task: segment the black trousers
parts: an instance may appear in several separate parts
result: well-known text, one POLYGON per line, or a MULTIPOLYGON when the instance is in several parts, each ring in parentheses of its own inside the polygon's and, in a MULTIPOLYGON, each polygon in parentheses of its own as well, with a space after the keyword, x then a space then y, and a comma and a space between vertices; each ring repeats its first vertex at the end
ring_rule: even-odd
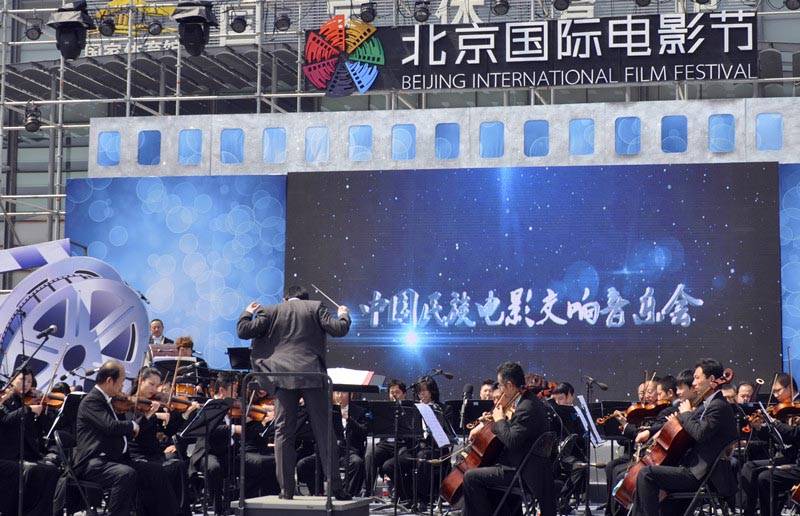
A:
POLYGON ((394 457, 394 442, 389 442, 382 440, 374 445, 374 447, 368 447, 365 458, 365 486, 366 496, 372 496, 374 493, 377 475, 385 473, 383 469, 384 463, 394 457))
POLYGON ((276 463, 274 454, 263 454, 252 452, 245 452, 245 493, 247 498, 270 495, 277 495, 280 491, 276 474, 276 463))
POLYGON ((608 462, 605 469, 607 485, 607 500, 605 512, 605 516, 623 516, 627 512, 616 500, 612 494, 614 488, 625 475, 628 469, 628 465, 630 461, 630 457, 618 457, 608 462))
POLYGON ((659 493, 661 489, 670 492, 694 491, 700 486, 700 482, 691 472, 688 468, 668 466, 646 466, 640 470, 637 479, 633 505, 631 512, 632 516, 659 516, 659 493))
POLYGON ((137 488, 137 470, 128 464, 112 462, 104 458, 92 458, 82 472, 78 473, 79 478, 99 484, 110 491, 109 502, 106 513, 110 516, 129 516, 137 488))
MULTIPOLYGON (((769 460, 746 461, 739 472, 739 491, 741 495, 741 506, 744 516, 754 516, 756 512, 757 504, 760 497, 760 478, 762 474, 770 472, 766 469, 769 464, 769 460)), ((775 461, 775 465, 783 465, 791 462, 786 458, 780 458, 775 461)), ((768 516, 768 512, 769 503, 762 506, 762 516, 768 516)), ((767 474, 766 479, 770 478, 767 474)), ((774 492, 779 493, 778 489, 774 492)), ((770 498, 767 496, 766 501, 770 498)))
POLYGON ((276 392, 275 411, 275 447, 276 473, 282 493, 292 496, 295 491, 295 475, 296 461, 295 437, 297 426, 297 410, 301 396, 308 411, 313 434, 321 457, 330 457, 329 461, 323 460, 323 470, 326 476, 331 482, 331 487, 333 491, 341 489, 341 478, 335 465, 335 458, 330 450, 336 450, 335 436, 327 440, 327 432, 330 419, 327 390, 322 388, 298 389, 286 389, 278 388, 276 392))
MULTIPOLYGON (((363 485, 365 476, 364 459, 357 453, 351 449, 348 456, 342 449, 339 459, 339 467, 346 470, 347 483, 344 487, 347 492, 353 496, 357 496, 360 492, 363 485)), ((297 464, 297 475, 298 481, 307 485, 310 494, 315 495, 319 495, 324 494, 322 472, 317 469, 317 462, 318 456, 315 454, 300 459, 297 464)))
MULTIPOLYGON (((503 494, 501 490, 510 485, 514 475, 514 470, 500 465, 476 468, 467 471, 463 478, 463 499, 464 503, 462 516, 488 516, 492 515, 503 494)), ((520 500, 517 498, 506 502, 506 506, 502 508, 500 514, 520 514, 520 500)))
POLYGON ((0 460, 0 476, 3 480, 0 484, 0 514, 15 514, 18 509, 18 481, 19 477, 18 472, 18 462, 9 460, 0 460))
POLYGON ((800 482, 800 470, 796 465, 787 471, 775 470, 770 470, 765 469, 759 473, 757 483, 761 512, 761 516, 780 516, 782 504, 785 500, 788 492, 792 487, 800 482), (772 512, 770 512, 770 484, 773 471, 774 473, 772 492, 772 512))

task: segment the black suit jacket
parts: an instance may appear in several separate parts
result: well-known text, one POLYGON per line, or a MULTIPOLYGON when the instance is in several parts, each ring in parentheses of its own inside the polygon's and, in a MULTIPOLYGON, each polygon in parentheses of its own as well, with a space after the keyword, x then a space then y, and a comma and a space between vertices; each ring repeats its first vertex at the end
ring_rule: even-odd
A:
MULTIPOLYGON (((679 414, 678 419, 683 427, 696 443, 687 455, 683 463, 697 479, 701 479, 705 474, 725 447, 738 437, 738 429, 732 408, 720 392, 716 392, 708 402, 706 406, 701 405, 691 412, 679 414)), ((730 495, 736 488, 736 484, 729 461, 723 461, 714 472, 711 482, 721 495, 730 495)))
MULTIPOLYGON (((162 344, 174 344, 174 341, 171 339, 165 336, 163 336, 163 340, 162 344)), ((154 339, 152 335, 150 335, 149 340, 149 344, 153 344, 154 343, 154 339)))
POLYGON ((37 461, 41 459, 41 454, 39 448, 39 427, 30 409, 23 404, 23 399, 18 395, 13 395, 0 406, 0 459, 13 460, 19 460, 20 425, 23 418, 25 418, 24 459, 31 461, 37 461))
POLYGON ((348 444, 351 450, 363 458, 366 450, 366 442, 368 431, 368 411, 361 406, 349 402, 348 407, 349 414, 345 431, 346 442, 340 444, 340 450, 345 450, 348 444))
MULTIPOLYGON (((532 392, 526 392, 521 398, 511 418, 494 423, 491 430, 503 445, 503 450, 497 461, 500 465, 517 468, 537 438, 548 430, 548 423, 545 406, 541 400, 532 392)), ((529 472, 523 472, 527 479, 529 472)))
POLYGON ((115 415, 111 406, 107 401, 102 391, 95 387, 81 401, 78 411, 76 425, 77 446, 74 458, 75 471, 80 474, 90 459, 104 456, 108 461, 119 462, 125 459, 123 452, 125 444, 125 437, 130 442, 134 434, 134 425, 132 421, 119 420, 115 415))
MULTIPOLYGON (((345 314, 339 318, 332 316, 324 304, 318 301, 291 299, 279 304, 261 307, 254 317, 247 311, 242 313, 237 324, 238 336, 242 339, 252 339, 251 350, 251 359, 254 371, 287 372, 326 372, 326 336, 341 337, 348 333, 351 321, 349 315, 345 314)), ((280 387, 291 389, 320 387, 324 384, 320 379, 286 377, 272 380, 280 387)))

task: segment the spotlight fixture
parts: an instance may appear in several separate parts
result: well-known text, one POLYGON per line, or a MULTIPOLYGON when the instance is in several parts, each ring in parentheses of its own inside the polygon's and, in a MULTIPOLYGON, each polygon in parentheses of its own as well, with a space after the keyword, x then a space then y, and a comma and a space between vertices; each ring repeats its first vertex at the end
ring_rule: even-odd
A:
POLYGON ((95 28, 95 24, 87 10, 87 5, 85 0, 66 3, 59 7, 56 12, 52 13, 46 24, 56 30, 56 46, 64 59, 73 60, 77 58, 85 46, 87 30, 95 28))
POLYGON ((697 4, 704 5, 709 3, 711 1, 709 0, 694 0, 697 4))
POLYGON ((42 31, 42 19, 34 18, 26 20, 26 25, 25 34, 28 40, 37 40, 41 37, 42 31))
POLYGON ((784 5, 790 10, 798 10, 800 7, 800 0, 784 0, 784 5))
POLYGON ((492 4, 490 9, 492 13, 498 16, 503 16, 507 14, 509 10, 509 4, 508 0, 495 0, 492 4))
POLYGON ((556 10, 560 11, 564 11, 568 9, 570 5, 570 0, 554 0, 553 5, 556 10))
POLYGON ((635 0, 636 5, 640 7, 646 7, 650 5, 651 1, 652 0, 635 0))
POLYGON ((171 16, 178 24, 179 40, 187 52, 192 56, 197 56, 201 55, 210 38, 210 27, 219 25, 215 15, 212 10, 212 3, 208 1, 191 1, 179 2, 171 16))
POLYGON ((274 31, 282 32, 286 32, 291 26, 291 18, 287 12, 283 12, 279 14, 276 13, 276 17, 274 23, 274 31))
POLYGON ((373 22, 376 16, 377 6, 375 2, 361 3, 361 8, 360 17, 362 21, 369 23, 373 22))
POLYGON ((108 37, 113 36, 116 30, 116 26, 114 21, 112 17, 106 17, 100 22, 98 27, 99 31, 103 36, 108 37))
POLYGON ((246 30, 247 26, 247 20, 245 15, 240 14, 236 14, 233 19, 230 23, 230 28, 236 33, 242 33, 246 30))
POLYGON ((427 21, 430 15, 430 10, 429 8, 430 4, 430 0, 418 0, 415 2, 414 13, 414 19, 418 22, 423 23, 427 21))
POLYGON ((32 100, 27 103, 25 110, 25 118, 24 127, 27 132, 37 132, 41 126, 41 112, 34 102, 32 100))
POLYGON ((149 35, 155 36, 161 34, 163 28, 162 23, 158 20, 153 20, 148 23, 147 31, 149 35))

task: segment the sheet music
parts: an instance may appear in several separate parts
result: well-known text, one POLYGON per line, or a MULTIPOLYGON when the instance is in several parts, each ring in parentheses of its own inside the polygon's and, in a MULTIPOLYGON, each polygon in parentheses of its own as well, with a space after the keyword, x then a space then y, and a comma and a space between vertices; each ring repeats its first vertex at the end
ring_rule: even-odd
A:
POLYGON ((439 422, 431 407, 422 403, 416 403, 415 405, 420 413, 430 432, 438 446, 441 447, 450 446, 450 441, 445 431, 439 422))
POLYGON ((596 426, 583 396, 579 394, 576 398, 579 404, 575 406, 578 415, 585 429, 589 431, 592 443, 596 447, 598 447, 604 443, 604 439, 600 436, 596 426))
POLYGON ((358 370, 346 368, 330 368, 326 371, 330 377, 333 384, 338 385, 361 385, 359 386, 370 385, 374 372, 372 371, 358 370))

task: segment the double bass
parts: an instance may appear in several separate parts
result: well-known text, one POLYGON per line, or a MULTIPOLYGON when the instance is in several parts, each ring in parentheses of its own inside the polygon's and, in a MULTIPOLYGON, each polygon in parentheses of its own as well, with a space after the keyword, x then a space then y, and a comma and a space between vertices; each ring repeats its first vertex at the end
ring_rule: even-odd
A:
MULTIPOLYGON (((676 465, 686 453, 693 442, 692 438, 683 427, 678 419, 674 418, 667 421, 662 428, 653 438, 653 442, 647 454, 629 468, 622 482, 614 494, 615 499, 628 510, 633 503, 638 475, 642 468, 651 465, 676 465)), ((690 404, 694 408, 711 395, 723 385, 730 382, 733 378, 733 371, 729 368, 724 370, 722 377, 713 381, 708 389, 698 395, 690 404)))

